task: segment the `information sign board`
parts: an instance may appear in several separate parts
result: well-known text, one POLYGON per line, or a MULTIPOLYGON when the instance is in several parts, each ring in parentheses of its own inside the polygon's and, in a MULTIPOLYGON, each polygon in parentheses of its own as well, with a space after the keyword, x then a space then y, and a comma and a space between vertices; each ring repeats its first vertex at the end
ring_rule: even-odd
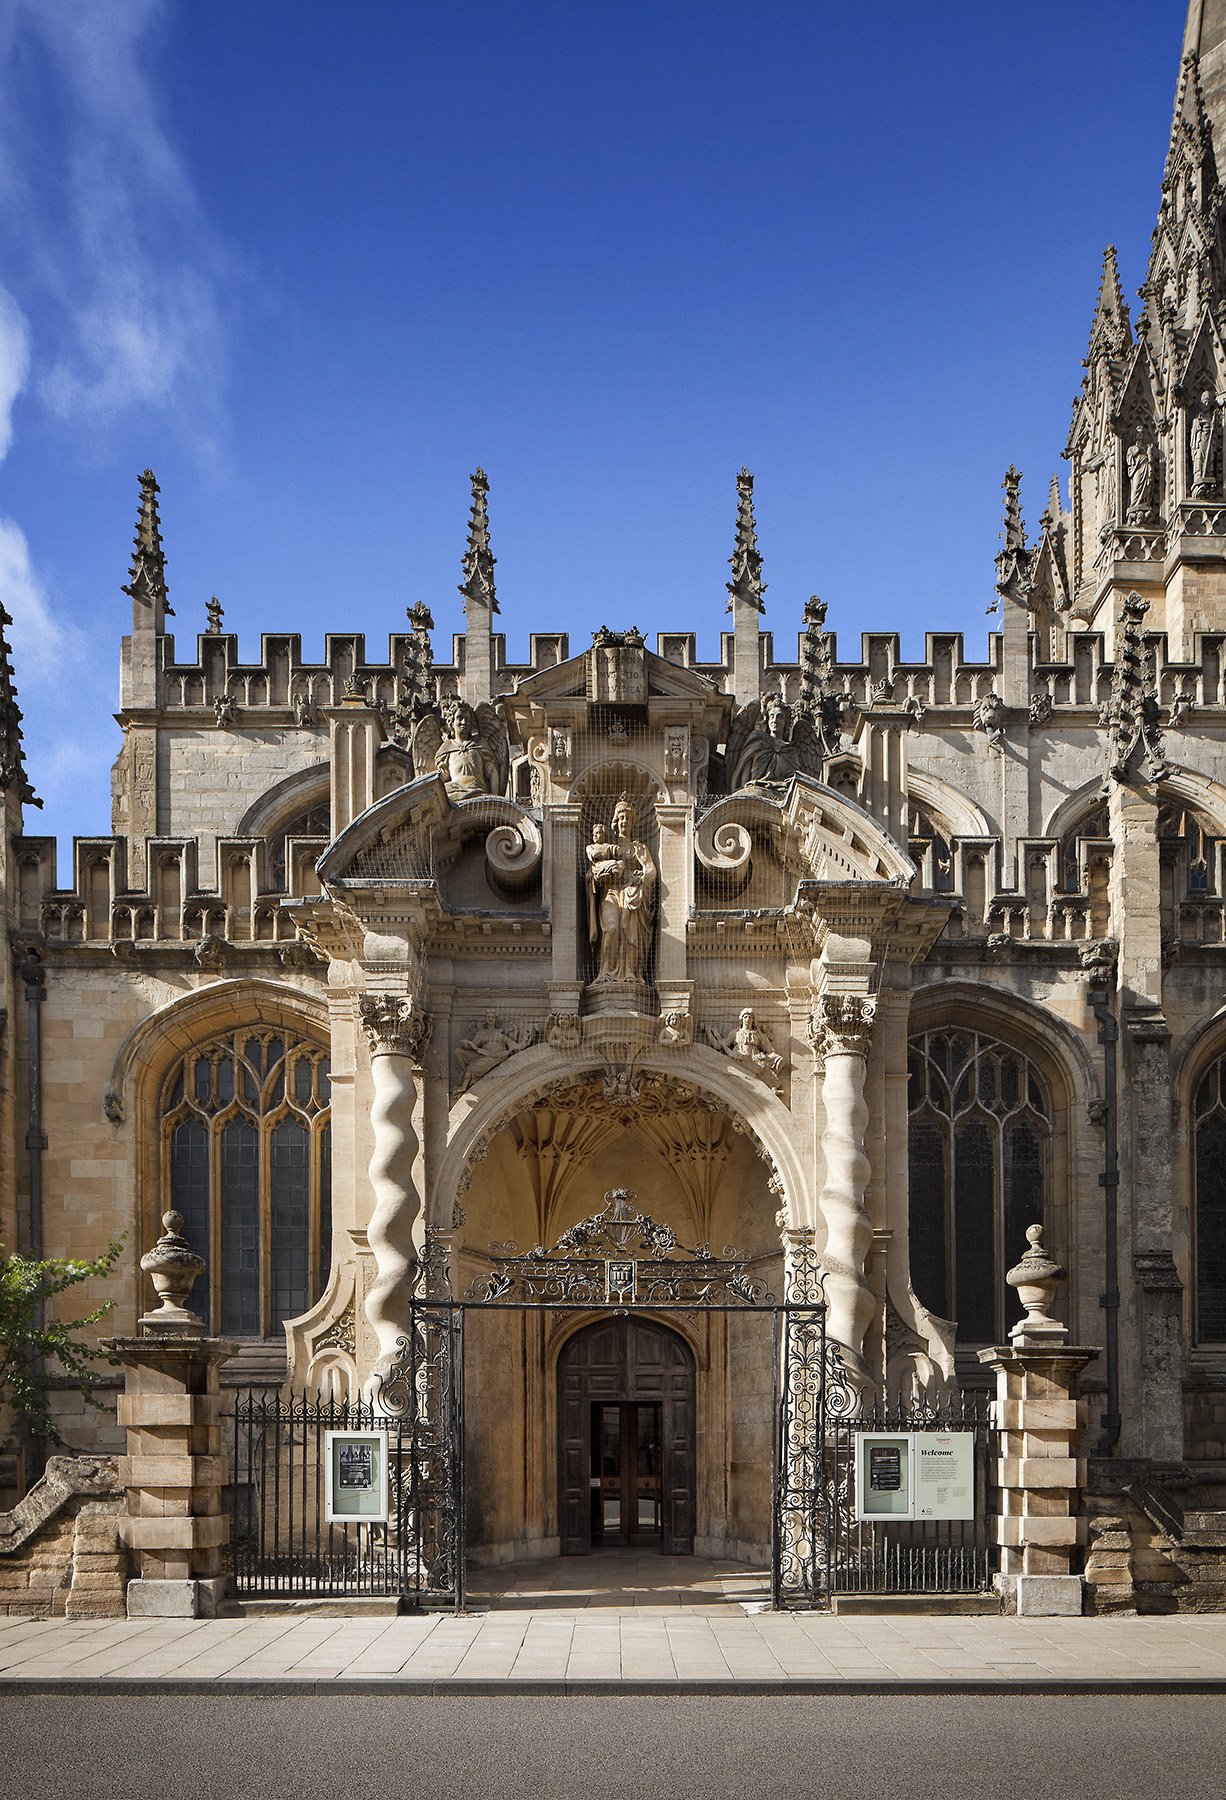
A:
POLYGON ((913 1516, 912 1433, 855 1433, 855 1492, 857 1516, 862 1519, 889 1517, 906 1519, 913 1516))
POLYGON ((388 1515, 388 1475, 387 1432, 380 1430, 348 1431, 325 1431, 325 1509, 327 1522, 357 1521, 367 1523, 385 1523, 388 1515))
POLYGON ((915 1519, 971 1520, 975 1515, 974 1433, 967 1431, 932 1431, 914 1433, 914 1471, 915 1519))

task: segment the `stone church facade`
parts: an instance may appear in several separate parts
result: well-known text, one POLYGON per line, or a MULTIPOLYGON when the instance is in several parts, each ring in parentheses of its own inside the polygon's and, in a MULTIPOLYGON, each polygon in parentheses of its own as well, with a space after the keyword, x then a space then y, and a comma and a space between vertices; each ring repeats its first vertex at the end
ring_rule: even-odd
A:
MULTIPOLYGON (((489 1276, 499 1246, 550 1249, 619 1194, 686 1246, 733 1247, 775 1291, 799 1245, 817 1249, 833 1338, 862 1395, 936 1399, 987 1382, 976 1352, 1002 1339, 1019 1314, 1005 1277, 1037 1221, 1069 1276, 1062 1309, 1076 1344, 1096 1346, 1084 1453, 1117 1461, 1190 1504, 1213 1507, 1226 1474, 1226 205, 1226 4, 1192 7, 1149 271, 1133 317, 1108 250, 1060 484, 1029 531, 1010 469, 988 661, 968 661, 959 634, 932 632, 917 663, 884 631, 841 656, 821 602, 808 602, 794 643, 767 630, 751 475, 738 477, 727 621, 717 662, 699 661, 694 634, 619 623, 576 649, 563 632, 533 632, 526 662, 510 663, 499 620, 485 475, 476 471, 462 575, 466 628, 442 661, 420 605, 379 661, 351 629, 329 636, 315 664, 292 632, 269 633, 246 662, 217 605, 191 647, 170 636, 158 484, 141 477, 110 832, 76 840, 70 870, 33 828, 13 672, 4 658, 2 1066, 3 1241, 85 1256, 126 1232, 113 1325, 129 1332, 145 1303, 137 1260, 171 1205, 208 1264, 191 1304, 239 1349, 231 1377, 356 1399, 393 1365, 422 1259, 462 1294, 489 1276)), ((484 1320, 468 1342, 469 1531, 476 1555, 503 1560, 559 1547, 559 1376, 590 1320, 503 1314, 484 1320)), ((770 1348, 734 1317, 675 1321, 696 1408, 692 1541, 716 1554, 757 1555, 770 1533, 770 1348)), ((66 1436, 106 1447, 108 1423, 63 1394, 66 1436)))

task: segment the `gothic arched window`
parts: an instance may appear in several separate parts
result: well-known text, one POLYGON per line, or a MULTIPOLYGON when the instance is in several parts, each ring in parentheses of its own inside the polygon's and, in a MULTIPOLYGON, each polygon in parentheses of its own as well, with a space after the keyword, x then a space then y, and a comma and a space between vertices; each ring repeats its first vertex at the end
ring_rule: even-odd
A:
POLYGON ((1003 1276, 1024 1252, 1026 1227, 1042 1221, 1048 1178, 1051 1108, 1045 1085, 1034 1064, 1025 1055, 978 1032, 946 1028, 929 1031, 911 1040, 909 1048, 909 1225, 912 1284, 922 1303, 940 1316, 957 1320, 959 1340, 971 1344, 997 1341, 1022 1311, 1003 1276))
POLYGON ((189 1304, 222 1334, 253 1338, 277 1335, 283 1320, 305 1312, 321 1291, 329 1269, 331 1248, 330 1079, 328 1050, 290 1031, 255 1025, 226 1032, 188 1051, 171 1069, 162 1091, 162 1194, 184 1216, 186 1236, 207 1259, 206 1274, 197 1282, 189 1304))
POLYGON ((1196 1089, 1193 1109, 1195 1198, 1196 1340, 1201 1343, 1226 1343, 1226 1057, 1219 1057, 1202 1077, 1196 1089))

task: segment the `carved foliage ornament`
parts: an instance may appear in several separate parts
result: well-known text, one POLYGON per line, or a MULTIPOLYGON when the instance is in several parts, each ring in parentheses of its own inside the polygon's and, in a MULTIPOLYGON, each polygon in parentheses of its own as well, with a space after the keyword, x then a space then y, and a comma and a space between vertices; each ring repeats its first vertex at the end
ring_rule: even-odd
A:
POLYGON ((383 1054, 407 1055, 417 1062, 421 1060, 429 1040, 431 1020, 410 998, 390 994, 368 995, 359 996, 360 1016, 372 1057, 383 1054))
POLYGON ((827 994, 819 1002, 818 1015, 822 1034, 824 1055, 843 1054, 867 1056, 877 1009, 877 999, 871 996, 848 994, 827 994))

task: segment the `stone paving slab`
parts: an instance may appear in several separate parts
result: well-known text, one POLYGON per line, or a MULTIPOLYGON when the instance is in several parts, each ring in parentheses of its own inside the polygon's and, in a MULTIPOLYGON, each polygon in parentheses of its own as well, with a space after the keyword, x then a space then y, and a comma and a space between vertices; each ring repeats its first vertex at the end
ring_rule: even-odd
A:
POLYGON ((81 1692, 235 1691, 250 1687, 337 1692, 345 1689, 482 1693, 707 1692, 1045 1691, 1226 1692, 1226 1615, 1066 1620, 922 1616, 837 1618, 813 1614, 694 1615, 629 1608, 495 1612, 479 1615, 354 1619, 293 1616, 211 1621, 89 1621, 0 1619, 0 1695, 34 1691, 81 1692))

